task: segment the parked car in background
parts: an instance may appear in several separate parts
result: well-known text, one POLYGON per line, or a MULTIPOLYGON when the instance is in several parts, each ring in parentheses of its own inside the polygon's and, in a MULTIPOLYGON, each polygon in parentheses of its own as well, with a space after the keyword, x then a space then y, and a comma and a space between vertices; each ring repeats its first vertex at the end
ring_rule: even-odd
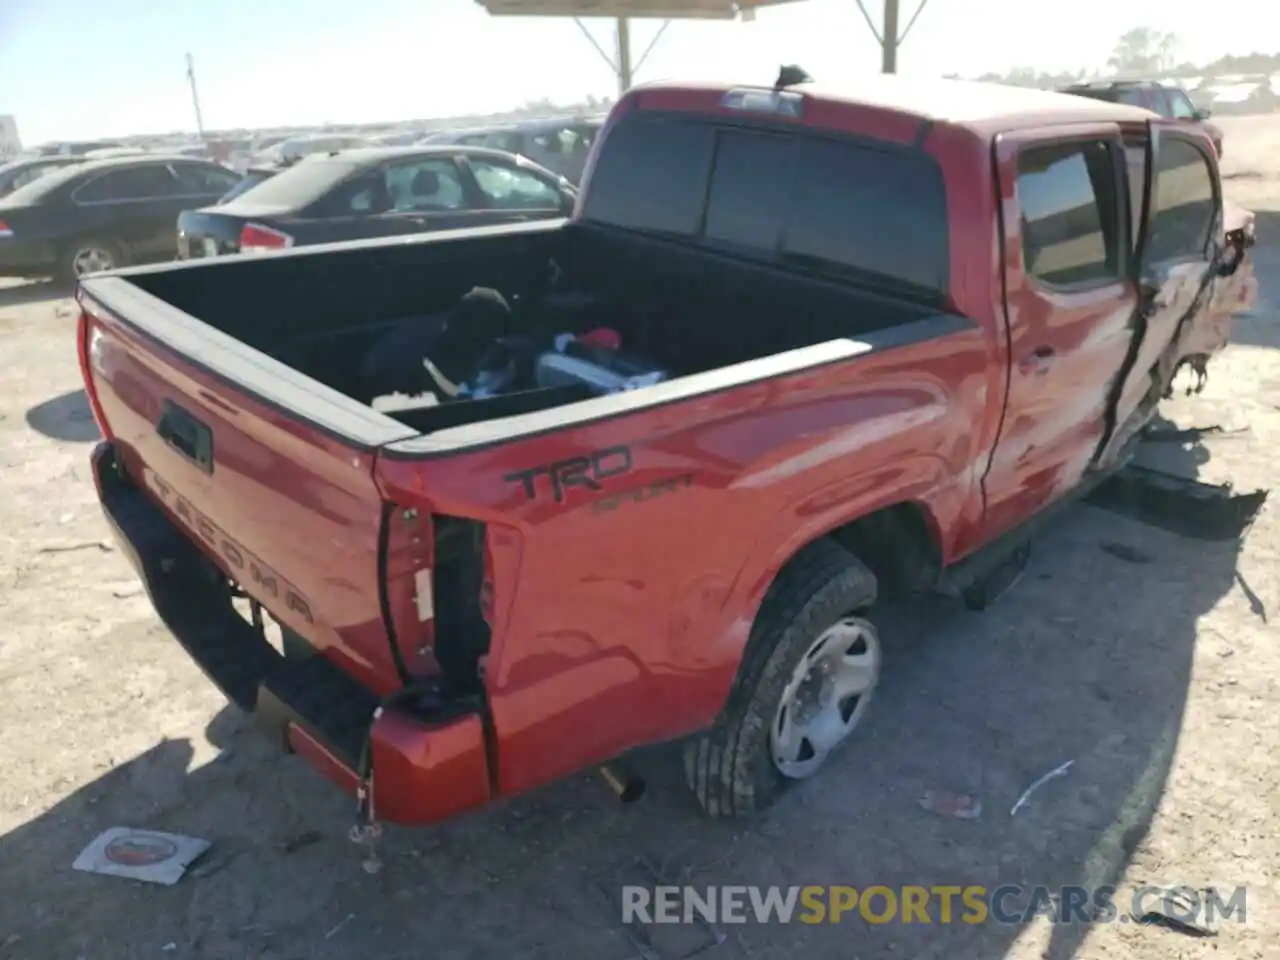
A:
POLYGON ((566 179, 525 159, 493 150, 448 145, 439 147, 375 148, 340 152, 332 156, 314 156, 284 170, 263 171, 262 181, 213 205, 181 212, 177 221, 178 257, 188 259, 246 252, 259 252, 312 244, 563 217, 570 213, 577 194, 566 179))
POLYGON ((346 134, 322 134, 293 137, 285 140, 271 150, 272 159, 285 162, 294 162, 309 154, 321 153, 366 147, 373 145, 369 139, 363 136, 346 134))
POLYGON ((42 146, 37 150, 41 156, 83 156, 91 151, 125 147, 121 142, 112 140, 98 140, 96 141, 81 141, 59 142, 42 146))
POLYGON ((602 124, 602 118, 570 118, 446 132, 432 136, 432 141, 494 148, 523 156, 565 177, 575 184, 579 182, 585 166, 586 158, 602 124))
POLYGON ((83 155, 83 160, 99 160, 133 156, 148 155, 154 152, 143 148, 133 147, 113 147, 93 150, 83 155))
POLYGON ((46 174, 64 167, 82 162, 81 158, 58 156, 25 157, 0 166, 0 198, 5 196, 46 174))
POLYGON ((251 166, 266 165, 273 161, 272 150, 287 139, 287 137, 272 135, 273 136, 256 137, 245 143, 233 146, 226 159, 227 166, 238 172, 243 172, 251 166))
POLYGON ((216 202, 220 204, 227 203, 289 167, 285 165, 275 164, 277 165, 257 165, 249 167, 244 171, 239 181, 225 194, 216 202))
POLYGON ((173 258, 176 218, 181 210, 214 202, 238 182, 236 174, 218 165, 184 157, 152 154, 86 162, 44 175, 0 200, 0 276, 37 277, 55 276, 67 280, 126 264, 173 258))
POLYGON ((1075 84, 1062 88, 1061 92, 1109 102, 1141 107, 1152 111, 1164 117, 1203 128, 1221 158, 1223 143, 1223 133, 1220 127, 1209 122, 1210 110, 1195 107, 1186 90, 1179 86, 1151 80, 1116 80, 1075 84))
POLYGON ((378 135, 369 138, 373 145, 398 147, 411 146, 419 142, 422 134, 418 131, 402 131, 378 135))

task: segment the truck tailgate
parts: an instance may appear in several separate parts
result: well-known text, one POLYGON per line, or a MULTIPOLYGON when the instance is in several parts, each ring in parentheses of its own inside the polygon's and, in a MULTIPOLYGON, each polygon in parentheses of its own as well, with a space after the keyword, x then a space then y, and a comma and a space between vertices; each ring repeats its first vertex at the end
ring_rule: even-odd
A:
POLYGON ((376 694, 383 695, 401 685, 384 623, 379 562, 385 508, 373 479, 373 463, 379 444, 413 435, 413 431, 358 405, 164 303, 119 276, 87 280, 80 289, 82 363, 95 414, 116 447, 125 472, 241 589, 376 694), (250 383, 272 383, 269 395, 258 394, 240 382, 237 371, 250 383))

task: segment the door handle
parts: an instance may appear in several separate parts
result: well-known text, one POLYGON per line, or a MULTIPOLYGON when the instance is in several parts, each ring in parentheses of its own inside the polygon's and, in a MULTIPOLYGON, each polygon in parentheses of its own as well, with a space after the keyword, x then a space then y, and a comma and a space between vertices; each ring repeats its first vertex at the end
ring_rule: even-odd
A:
POLYGON ((1019 362, 1019 370, 1026 374, 1034 374, 1039 375, 1047 372, 1049 363, 1056 355, 1055 349, 1048 345, 1041 345, 1034 350, 1019 362))

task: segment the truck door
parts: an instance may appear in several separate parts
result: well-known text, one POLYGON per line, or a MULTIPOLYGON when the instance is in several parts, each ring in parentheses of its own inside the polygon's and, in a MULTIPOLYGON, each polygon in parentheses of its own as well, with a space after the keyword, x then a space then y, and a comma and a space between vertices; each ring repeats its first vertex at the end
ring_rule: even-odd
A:
POLYGON ((1114 388, 1112 424, 1096 455, 1100 466, 1108 465, 1153 412, 1199 322, 1211 322, 1210 309, 1219 281, 1216 268, 1224 253, 1225 234, 1222 190, 1214 146, 1205 133, 1175 120, 1150 121, 1144 134, 1126 139, 1127 165, 1135 250, 1132 271, 1142 298, 1134 317, 1130 354, 1114 388))
POLYGON ((995 143, 1003 233, 1003 265, 1010 344, 1010 360, 1004 419, 983 484, 986 505, 986 537, 1000 536, 1080 483, 1106 433, 1109 395, 1128 355, 1131 339, 1130 322, 1137 304, 1137 287, 1130 279, 1131 226, 1124 189, 1125 146, 1115 123, 1060 126, 1001 135, 995 143))

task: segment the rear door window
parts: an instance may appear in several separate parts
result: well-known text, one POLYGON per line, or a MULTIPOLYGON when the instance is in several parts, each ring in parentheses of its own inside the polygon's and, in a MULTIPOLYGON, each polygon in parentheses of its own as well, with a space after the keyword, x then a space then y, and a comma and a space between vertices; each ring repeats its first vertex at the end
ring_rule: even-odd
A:
POLYGON ((1108 145, 1098 140, 1078 143, 1057 144, 1023 150, 1018 161, 1018 197, 1020 208, 1024 270, 1049 286, 1065 286, 1109 282, 1120 278, 1122 260, 1118 244, 1119 208, 1115 200, 1115 173, 1108 145))
POLYGON ((171 169, 176 175, 179 193, 184 195, 199 196, 221 196, 236 186, 240 178, 230 171, 219 168, 193 164, 178 164, 171 165, 171 169))
POLYGON ((73 198, 76 203, 124 202, 145 200, 176 195, 179 189, 176 181, 165 165, 149 165, 107 172, 90 180, 74 191, 73 198))

